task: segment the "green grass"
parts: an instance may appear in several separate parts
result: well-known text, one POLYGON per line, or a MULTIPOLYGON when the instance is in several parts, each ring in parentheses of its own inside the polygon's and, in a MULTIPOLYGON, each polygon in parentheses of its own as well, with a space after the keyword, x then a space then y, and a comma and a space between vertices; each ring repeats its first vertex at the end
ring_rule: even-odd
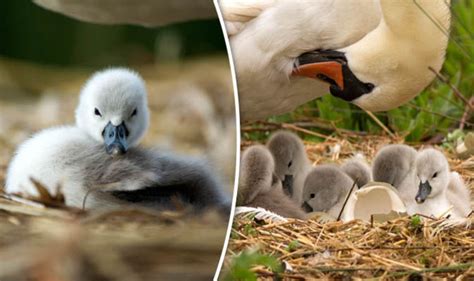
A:
POLYGON ((229 269, 224 278, 224 280, 237 280, 256 281, 257 277, 255 273, 250 269, 253 267, 259 265, 265 266, 270 270, 275 273, 281 273, 283 269, 280 262, 274 257, 268 255, 264 255, 259 253, 255 251, 251 251, 247 250, 234 257, 231 264, 229 269))
MULTIPOLYGON (((448 84, 436 80, 414 99, 407 104, 391 111, 375 114, 391 131, 405 137, 406 141, 413 142, 419 142, 426 141, 438 135, 444 136, 459 127, 459 123, 465 110, 465 103, 454 94, 448 84)), ((443 75, 449 78, 450 83, 456 87, 468 99, 473 96, 474 88, 474 1, 466 0, 452 1, 452 19, 450 39, 447 51, 446 60, 441 71, 443 75)), ((374 120, 358 107, 336 98, 329 94, 299 107, 293 112, 279 116, 271 117, 267 121, 278 122, 295 122, 308 119, 322 121, 340 128, 355 131, 362 131, 372 134, 378 134, 382 132, 381 128, 374 120)), ((266 139, 268 133, 261 132, 242 135, 247 139, 266 139)), ((472 114, 464 129, 473 130, 473 121, 472 114)), ((329 134, 335 130, 319 130, 320 132, 329 134)))

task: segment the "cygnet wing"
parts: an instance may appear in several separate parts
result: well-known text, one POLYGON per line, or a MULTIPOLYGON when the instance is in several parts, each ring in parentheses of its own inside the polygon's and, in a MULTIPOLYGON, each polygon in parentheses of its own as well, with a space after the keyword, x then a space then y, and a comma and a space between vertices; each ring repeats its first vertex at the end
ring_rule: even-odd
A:
POLYGON ((469 215, 472 210, 470 199, 470 191, 464 183, 460 175, 455 172, 450 172, 450 181, 448 187, 447 196, 449 200, 456 210, 460 212, 463 217, 469 215))

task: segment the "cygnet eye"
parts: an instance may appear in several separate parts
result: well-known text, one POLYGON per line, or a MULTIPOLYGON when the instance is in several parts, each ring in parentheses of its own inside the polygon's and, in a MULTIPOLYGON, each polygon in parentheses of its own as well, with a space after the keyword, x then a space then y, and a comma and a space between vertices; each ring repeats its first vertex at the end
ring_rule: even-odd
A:
POLYGON ((95 107, 94 113, 97 117, 98 116, 102 117, 102 115, 98 109, 96 108, 95 107))
POLYGON ((292 163, 292 162, 291 160, 288 164, 288 167, 291 167, 292 163))
POLYGON ((310 198, 314 198, 315 196, 314 192, 313 194, 312 192, 310 195, 310 198))
POLYGON ((135 108, 132 113, 131 116, 132 117, 137 115, 137 108, 135 108))
POLYGON ((433 178, 437 177, 437 174, 439 173, 435 172, 432 177, 433 178))

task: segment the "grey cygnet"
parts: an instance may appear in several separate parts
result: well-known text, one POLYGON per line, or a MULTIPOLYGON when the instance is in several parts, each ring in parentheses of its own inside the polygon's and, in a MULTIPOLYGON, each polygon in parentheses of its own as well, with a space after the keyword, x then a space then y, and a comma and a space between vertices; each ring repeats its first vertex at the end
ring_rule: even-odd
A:
POLYGON ((301 219, 305 219, 306 215, 300 207, 284 193, 280 180, 274 176, 274 161, 272 156, 266 147, 261 145, 257 145, 248 148, 243 153, 241 161, 238 200, 238 205, 243 206, 260 207, 285 217, 301 219))
POLYGON ((304 145, 300 138, 296 135, 287 131, 278 131, 271 136, 267 144, 267 146, 273 156, 275 163, 275 174, 281 182, 286 193, 296 202, 300 205, 302 202, 302 197, 304 181, 308 172, 311 168, 311 163, 307 157, 304 145))
POLYGON ((398 190, 400 196, 405 205, 411 200, 414 200, 417 192, 413 188, 414 180, 416 176, 415 167, 415 163, 417 152, 415 149, 407 145, 396 144, 394 145, 387 145, 378 151, 372 163, 372 172, 374 181, 389 183, 398 190))
POLYGON ((354 180, 350 177, 337 166, 328 164, 313 167, 308 174, 304 186, 303 199, 304 201, 302 207, 308 212, 325 212, 335 218, 339 215, 345 200, 354 184, 354 180))

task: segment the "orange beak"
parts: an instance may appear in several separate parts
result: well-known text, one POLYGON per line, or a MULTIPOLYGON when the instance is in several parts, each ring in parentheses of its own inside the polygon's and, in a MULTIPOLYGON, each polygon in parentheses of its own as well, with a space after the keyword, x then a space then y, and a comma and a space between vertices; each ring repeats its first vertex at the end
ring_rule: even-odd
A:
POLYGON ((342 66, 339 62, 335 61, 324 61, 322 62, 310 63, 301 65, 293 69, 292 75, 297 76, 303 76, 315 79, 316 78, 328 82, 324 79, 321 79, 321 76, 326 77, 334 81, 340 88, 342 91, 344 88, 344 81, 343 77, 342 66))

